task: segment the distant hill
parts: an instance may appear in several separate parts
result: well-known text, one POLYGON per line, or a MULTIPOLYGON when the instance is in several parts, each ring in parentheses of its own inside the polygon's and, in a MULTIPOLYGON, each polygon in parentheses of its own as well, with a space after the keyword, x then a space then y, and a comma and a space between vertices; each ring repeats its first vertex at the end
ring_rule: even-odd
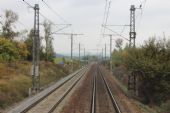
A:
POLYGON ((55 56, 59 58, 65 57, 65 55, 60 54, 56 53, 55 56))

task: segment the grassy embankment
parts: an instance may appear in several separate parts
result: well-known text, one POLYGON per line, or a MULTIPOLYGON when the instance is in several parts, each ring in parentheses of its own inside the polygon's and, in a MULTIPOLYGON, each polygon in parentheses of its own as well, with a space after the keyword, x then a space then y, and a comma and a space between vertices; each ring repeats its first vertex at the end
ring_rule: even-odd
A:
MULTIPOLYGON (((0 111, 13 104, 22 100, 27 97, 28 97, 28 89, 33 85, 31 85, 32 83, 30 73, 31 66, 31 62, 18 62, 16 63, 0 63, 0 103, 0 111)), ((68 70, 60 66, 53 63, 47 62, 41 62, 40 68, 41 86, 46 86, 51 83, 58 80, 63 77, 67 75, 68 75, 68 70)))
POLYGON ((151 38, 147 41, 145 41, 145 43, 141 46, 134 48, 129 48, 127 47, 123 49, 118 50, 114 50, 112 59, 113 59, 114 74, 118 80, 122 83, 122 84, 127 90, 127 86, 128 74, 133 71, 135 75, 138 75, 138 89, 139 93, 138 96, 139 100, 147 106, 154 109, 156 113, 170 113, 170 68, 169 64, 170 60, 169 58, 170 52, 170 40, 160 39, 151 38))
MULTIPOLYGON (((127 86, 127 77, 128 79, 127 74, 127 69, 123 66, 122 65, 118 67, 114 67, 114 71, 113 72, 115 77, 114 77, 116 82, 121 89, 125 94, 129 95, 129 94, 127 86), (121 73, 118 73, 119 72, 121 73)), ((134 101, 144 113, 170 113, 168 112, 170 109, 170 101, 167 101, 163 103, 159 106, 156 106, 144 104, 138 101, 134 101)))

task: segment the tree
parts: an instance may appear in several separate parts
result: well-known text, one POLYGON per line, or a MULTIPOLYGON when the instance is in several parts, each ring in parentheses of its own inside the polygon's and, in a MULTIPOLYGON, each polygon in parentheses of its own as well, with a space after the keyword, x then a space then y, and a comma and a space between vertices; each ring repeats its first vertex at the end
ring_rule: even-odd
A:
POLYGON ((46 58, 47 62, 49 59, 50 61, 53 56, 54 58, 54 52, 52 44, 53 37, 52 36, 52 23, 46 20, 45 19, 44 24, 43 22, 45 36, 44 36, 46 44, 46 50, 45 48, 46 52, 46 58))
POLYGON ((1 38, 0 39, 0 61, 14 61, 14 60, 19 58, 19 53, 16 47, 13 42, 12 43, 9 39, 1 38))
POLYGON ((11 10, 6 10, 5 13, 5 21, 2 26, 2 37, 12 40, 14 37, 19 35, 19 33, 14 31, 13 31, 12 27, 14 27, 14 23, 18 20, 18 15, 14 12, 11 10))
POLYGON ((32 60, 33 46, 33 41, 34 31, 35 30, 31 29, 28 35, 28 38, 24 41, 26 45, 29 52, 28 57, 27 55, 27 60, 32 60))
POLYGON ((27 45, 26 44, 22 42, 15 41, 13 42, 15 46, 16 47, 19 54, 18 56, 20 60, 25 60, 29 54, 29 52, 27 48, 27 45))
POLYGON ((116 45, 115 44, 116 48, 121 49, 122 49, 123 41, 123 39, 119 38, 115 41, 116 45))

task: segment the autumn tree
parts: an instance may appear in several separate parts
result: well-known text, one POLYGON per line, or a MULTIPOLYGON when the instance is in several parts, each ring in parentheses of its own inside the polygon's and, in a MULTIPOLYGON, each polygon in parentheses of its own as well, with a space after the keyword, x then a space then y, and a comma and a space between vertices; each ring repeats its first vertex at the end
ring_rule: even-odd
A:
POLYGON ((13 31, 13 27, 15 27, 14 23, 15 25, 15 23, 18 19, 19 18, 17 14, 11 10, 5 10, 4 21, 2 24, 2 35, 1 33, 2 37, 12 40, 15 36, 18 36, 20 34, 17 32, 13 31))
POLYGON ((14 42, 13 44, 9 39, 1 38, 0 39, 0 62, 3 61, 14 61, 14 60, 19 58, 18 55, 19 57, 19 53, 15 45, 14 46, 14 42))
POLYGON ((115 44, 116 48, 120 49, 118 50, 122 49, 123 41, 123 39, 119 38, 116 40, 115 41, 116 46, 115 44))

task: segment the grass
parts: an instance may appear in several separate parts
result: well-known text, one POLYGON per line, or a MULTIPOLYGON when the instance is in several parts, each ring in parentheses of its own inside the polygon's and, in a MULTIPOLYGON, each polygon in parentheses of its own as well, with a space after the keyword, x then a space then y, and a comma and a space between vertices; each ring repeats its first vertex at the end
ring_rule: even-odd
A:
MULTIPOLYGON (((151 108, 147 105, 143 104, 140 102, 136 100, 132 101, 136 103, 135 104, 139 107, 138 108, 142 109, 140 110, 143 111, 145 113, 159 113, 157 111, 151 108)), ((124 84, 119 81, 121 80, 119 80, 115 77, 114 77, 116 84, 121 88, 124 93, 128 95, 128 91, 127 86, 123 85, 124 84)), ((160 112, 163 113, 165 112, 160 112)))
MULTIPOLYGON (((28 97, 28 91, 32 84, 30 72, 31 66, 32 65, 31 62, 18 62, 14 63, 0 63, 0 103, 0 111, 15 103, 20 101, 27 97, 28 97)), ((62 67, 53 63, 49 62, 41 62, 40 65, 40 78, 41 86, 44 87, 53 82, 56 81, 65 76, 68 75, 68 71, 62 67)))
POLYGON ((170 100, 169 100, 164 103, 160 105, 162 106, 158 107, 158 106, 154 108, 159 112, 157 113, 170 113, 170 100))
MULTIPOLYGON (((145 113, 170 113, 170 100, 168 100, 168 101, 164 103, 159 106, 155 105, 146 105, 136 100, 133 102, 137 103, 135 104, 138 105, 141 110, 145 113)), ((118 85, 122 90, 125 94, 129 95, 128 88, 127 90, 127 86, 124 82, 123 84, 123 81, 119 80, 120 78, 119 79, 116 77, 120 77, 120 75, 118 76, 119 75, 115 76, 114 75, 115 80, 118 85)), ((118 68, 120 69, 116 71, 120 71, 123 72, 122 68, 118 68)), ((122 78, 126 76, 123 76, 121 75, 122 78)), ((117 74, 116 72, 115 74, 117 74)))
POLYGON ((55 58, 54 61, 54 63, 58 64, 59 63, 63 61, 63 58, 55 58))

